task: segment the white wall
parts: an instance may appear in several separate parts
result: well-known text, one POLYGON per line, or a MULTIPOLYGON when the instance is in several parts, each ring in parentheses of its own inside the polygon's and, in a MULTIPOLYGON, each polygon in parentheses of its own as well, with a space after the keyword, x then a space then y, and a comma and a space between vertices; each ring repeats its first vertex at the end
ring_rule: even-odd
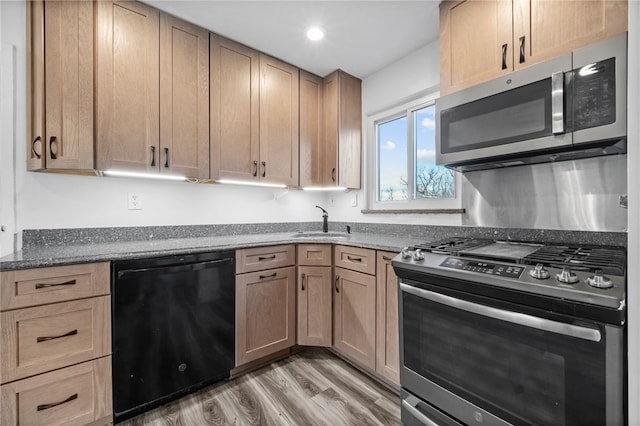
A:
MULTIPOLYGON (((368 171, 366 158, 368 150, 375 149, 375 140, 370 140, 367 134, 367 127, 368 117, 374 115, 382 110, 395 106, 437 90, 439 86, 439 45, 437 41, 421 48, 377 72, 365 78, 362 83, 363 139, 363 183, 365 182, 368 171)), ((361 210, 366 208, 366 189, 361 190, 330 194, 328 204, 334 209, 334 217, 340 221, 417 224, 434 225, 461 225, 461 216, 457 214, 448 215, 416 214, 362 214, 361 210), (357 206, 352 206, 353 196, 357 197, 357 206)))
POLYGON ((4 60, 5 46, 14 45, 16 63, 15 84, 5 84, 3 65, 2 95, 2 130, 0 134, 1 172, 0 198, 2 202, 0 221, 8 228, 2 235, 1 256, 13 251, 13 233, 26 229, 121 226, 169 225, 322 221, 315 204, 326 205, 326 194, 292 190, 288 191, 245 187, 193 184, 174 182, 46 174, 26 172, 26 151, 24 142, 26 138, 26 7, 24 1, 0 1, 2 55, 4 60), (143 210, 127 211, 127 192, 137 192, 142 196, 143 210), (4 91, 16 88, 15 126, 7 109, 11 104, 5 100, 4 91), (13 202, 13 189, 14 180, 17 188, 17 199, 13 202), (15 146, 15 174, 12 170, 14 162, 11 153, 15 146))

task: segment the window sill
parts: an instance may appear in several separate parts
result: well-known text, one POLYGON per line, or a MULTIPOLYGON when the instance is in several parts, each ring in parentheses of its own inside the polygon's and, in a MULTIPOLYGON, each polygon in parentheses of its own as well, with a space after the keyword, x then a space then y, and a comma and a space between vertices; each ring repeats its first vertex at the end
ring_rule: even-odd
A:
POLYGON ((463 208, 461 209, 400 209, 378 210, 369 210, 365 209, 361 210, 361 214, 464 214, 467 210, 463 208))

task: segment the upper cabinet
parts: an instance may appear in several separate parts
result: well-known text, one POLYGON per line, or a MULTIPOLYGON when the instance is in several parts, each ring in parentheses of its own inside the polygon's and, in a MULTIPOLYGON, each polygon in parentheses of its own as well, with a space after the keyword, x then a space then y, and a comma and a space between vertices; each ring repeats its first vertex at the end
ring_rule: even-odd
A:
POLYGON ((324 113, 325 145, 324 158, 323 185, 359 189, 361 185, 362 114, 361 103, 361 80, 342 71, 338 70, 324 78, 324 90, 325 104, 324 113))
POLYGON ((185 175, 194 178, 208 178, 209 110, 208 32, 178 19, 160 13, 155 9, 141 3, 125 1, 99 1, 97 5, 97 100, 96 104, 97 168, 102 170, 117 169, 185 175))
POLYGON ((562 1, 527 0, 463 0, 463 1, 443 1, 440 6, 440 94, 444 95, 497 77, 621 33, 627 31, 627 2, 618 0, 562 1))
POLYGON ((319 186, 324 185, 324 148, 325 144, 323 120, 324 98, 323 79, 313 74, 300 70, 300 97, 299 112, 300 152, 299 156, 300 182, 300 187, 319 186))
POLYGON ((298 69, 247 47, 215 35, 211 34, 210 50, 211 88, 211 176, 215 179, 230 179, 281 184, 298 186, 298 69))
POLYGON ((27 5, 28 45, 27 65, 28 115, 27 169, 32 170, 55 169, 68 169, 73 170, 94 168, 93 75, 93 31, 94 2, 28 1, 27 5))

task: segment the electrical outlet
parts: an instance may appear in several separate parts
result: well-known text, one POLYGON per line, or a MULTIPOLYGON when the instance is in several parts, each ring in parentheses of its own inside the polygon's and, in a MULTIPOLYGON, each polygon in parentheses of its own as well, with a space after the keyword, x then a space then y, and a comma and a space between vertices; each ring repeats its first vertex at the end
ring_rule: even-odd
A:
POLYGON ((128 210, 142 210, 142 206, 141 195, 137 193, 133 193, 132 192, 128 193, 128 210))
POLYGON ((334 204, 334 198, 332 197, 330 197, 329 202, 330 206, 332 206, 333 208, 334 204))
POLYGON ((351 206, 353 207, 357 207, 358 203, 357 193, 352 193, 351 196, 351 206))

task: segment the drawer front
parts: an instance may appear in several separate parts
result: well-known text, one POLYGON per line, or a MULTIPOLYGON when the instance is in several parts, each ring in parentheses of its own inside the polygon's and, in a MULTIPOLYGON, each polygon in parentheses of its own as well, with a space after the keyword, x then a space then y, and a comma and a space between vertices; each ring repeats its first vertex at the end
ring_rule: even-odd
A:
POLYGON ((101 358, 1 386, 2 409, 0 415, 0 424, 8 426, 27 425, 83 425, 94 422, 107 424, 112 421, 111 356, 101 358))
POLYGON ((8 382, 110 354, 111 340, 110 295, 94 298, 5 312, 0 314, 0 326, 2 330, 0 354, 0 383, 8 382))
POLYGON ((0 310, 6 310, 59 302, 101 295, 110 294, 110 266, 109 262, 73 265, 0 272, 0 310))
POLYGON ((355 247, 337 245, 335 248, 335 266, 344 268, 372 275, 375 275, 376 265, 376 259, 374 250, 355 247))
POLYGON ((262 247, 255 248, 236 250, 236 273, 242 273, 258 271, 267 269, 291 266, 295 264, 295 256, 294 245, 282 245, 278 246, 262 247))
POLYGON ((331 244, 297 244, 297 264, 304 266, 331 266, 332 262, 332 248, 331 244))

